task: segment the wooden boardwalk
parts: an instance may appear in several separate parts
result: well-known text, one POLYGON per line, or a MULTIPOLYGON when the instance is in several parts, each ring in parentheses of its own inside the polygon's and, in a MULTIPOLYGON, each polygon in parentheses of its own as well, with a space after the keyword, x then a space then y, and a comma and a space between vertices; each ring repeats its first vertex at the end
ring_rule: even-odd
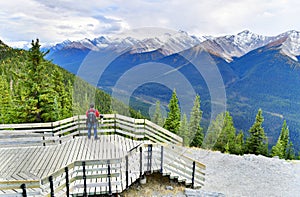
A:
POLYGON ((43 147, 38 147, 8 148, 0 148, 0 171, 0 176, 1 180, 38 180, 50 174, 75 161, 94 160, 119 158, 125 156, 129 150, 140 144, 141 142, 132 140, 118 135, 101 135, 98 140, 90 139, 90 140, 86 137, 79 137, 58 145, 43 147))
MULTIPOLYGON (((43 178, 76 161, 92 160, 115 159, 125 156, 129 150, 141 144, 141 141, 137 141, 126 138, 119 135, 100 135, 98 140, 94 140, 93 138, 89 139, 85 136, 72 139, 61 144, 43 147, 44 146, 36 146, 17 148, 19 147, 0 148, 0 181, 19 181, 34 180, 38 181, 43 178)), ((0 194, 10 193, 14 193, 14 191, 0 191, 0 194)))
POLYGON ((87 131, 79 127, 85 122, 73 117, 56 123, 38 125, 34 124, 16 125, 0 125, 0 196, 81 196, 120 193, 146 173, 157 171, 190 185, 194 187, 202 187, 204 180, 204 173, 205 165, 188 157, 184 156, 184 148, 169 142, 177 143, 182 141, 181 138, 146 120, 134 119, 118 115, 107 115, 106 123, 99 132, 99 139, 88 139, 86 135, 87 131), (8 131, 14 127, 19 129, 16 131, 8 131), (38 136, 33 142, 30 136, 38 136), (18 140, 20 137, 25 140, 18 140), (15 138, 17 132, 18 138, 15 138))

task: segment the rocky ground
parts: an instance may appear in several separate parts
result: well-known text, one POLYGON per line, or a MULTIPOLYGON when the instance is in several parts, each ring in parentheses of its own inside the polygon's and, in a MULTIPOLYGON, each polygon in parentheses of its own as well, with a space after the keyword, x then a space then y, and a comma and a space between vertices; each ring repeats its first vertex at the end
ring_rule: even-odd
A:
POLYGON ((270 196, 275 197, 293 197, 300 196, 300 161, 287 161, 276 158, 270 158, 262 156, 250 155, 245 155, 241 156, 225 154, 218 152, 209 151, 200 149, 190 149, 185 153, 207 165, 205 186, 201 190, 207 191, 218 192, 231 197, 249 196, 262 197, 270 196))

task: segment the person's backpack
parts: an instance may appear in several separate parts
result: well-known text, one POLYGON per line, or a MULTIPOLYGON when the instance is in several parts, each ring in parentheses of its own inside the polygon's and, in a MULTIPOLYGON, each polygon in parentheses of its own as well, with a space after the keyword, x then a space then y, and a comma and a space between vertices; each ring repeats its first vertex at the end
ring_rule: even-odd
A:
POLYGON ((92 124, 97 122, 97 120, 96 115, 94 110, 89 110, 88 113, 87 119, 87 123, 92 123, 92 124))

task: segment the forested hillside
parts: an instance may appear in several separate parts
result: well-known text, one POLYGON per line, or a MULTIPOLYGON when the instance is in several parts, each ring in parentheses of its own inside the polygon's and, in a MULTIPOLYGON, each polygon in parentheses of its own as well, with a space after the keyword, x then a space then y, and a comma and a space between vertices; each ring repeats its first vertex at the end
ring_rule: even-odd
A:
POLYGON ((99 90, 60 67, 53 64, 51 61, 43 59, 47 52, 40 52, 40 46, 38 38, 36 41, 32 41, 32 48, 28 50, 13 49, 0 41, 0 123, 46 122, 59 120, 79 114, 84 114, 90 103, 93 102, 101 113, 112 113, 111 103, 115 104, 114 109, 118 109, 117 113, 129 115, 136 117, 141 117, 138 113, 117 101, 113 101, 109 95, 99 90))

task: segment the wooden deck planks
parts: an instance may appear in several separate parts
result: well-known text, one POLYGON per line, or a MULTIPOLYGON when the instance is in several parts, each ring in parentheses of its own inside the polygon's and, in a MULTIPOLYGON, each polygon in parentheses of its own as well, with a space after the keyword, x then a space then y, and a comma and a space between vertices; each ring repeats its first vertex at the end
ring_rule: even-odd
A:
MULTIPOLYGON (((30 164, 31 159, 36 152, 36 150, 31 148, 27 148, 25 152, 24 153, 24 157, 21 159, 25 159, 20 162, 18 162, 19 164, 19 166, 13 169, 15 170, 10 173, 14 174, 18 174, 22 172, 23 176, 25 176, 26 173, 24 172, 27 172, 23 170, 27 167, 28 167, 29 162, 30 164)), ((28 177, 24 177, 24 180, 29 179, 28 177)))
POLYGON ((14 155, 15 155, 11 161, 5 166, 4 173, 2 176, 9 180, 17 179, 16 180, 21 179, 19 178, 14 178, 17 177, 15 171, 25 160, 26 156, 29 153, 28 148, 24 149, 21 149, 20 152, 20 154, 18 154, 19 151, 16 149, 14 149, 14 155), (12 176, 15 175, 14 177, 12 176))
POLYGON ((40 153, 38 158, 36 158, 36 160, 34 164, 29 168, 31 168, 30 172, 37 176, 38 176, 38 173, 41 168, 42 165, 44 160, 47 158, 47 154, 49 149, 49 147, 44 147, 44 148, 40 150, 40 153))
POLYGON ((71 146, 71 142, 69 141, 65 142, 63 142, 62 145, 63 148, 62 148, 59 161, 57 163, 57 165, 56 165, 54 170, 57 170, 62 168, 66 166, 68 164, 65 164, 67 159, 68 159, 70 152, 69 153, 71 146))
POLYGON ((4 177, 3 174, 5 173, 6 169, 9 164, 14 158, 16 156, 14 152, 14 149, 9 148, 11 149, 4 149, 6 150, 5 152, 3 151, 4 152, 0 154, 4 156, 1 159, 0 172, 1 179, 5 178, 4 177))
POLYGON ((32 168, 39 158, 42 157, 44 147, 37 147, 39 148, 35 148, 34 152, 31 156, 30 162, 28 162, 26 167, 23 169, 23 173, 24 172, 28 174, 32 177, 33 180, 38 178, 37 176, 32 173, 33 172, 34 172, 33 168, 32 168))
MULTIPOLYGON (((129 157, 129 185, 136 181, 139 177, 140 173, 140 168, 139 163, 140 155, 139 148, 133 149, 144 142, 142 141, 137 141, 117 135, 99 135, 99 140, 89 139, 86 136, 74 138, 56 145, 48 146, 13 148, 0 148, 0 157, 4 162, 0 163, 0 180, 38 180, 42 178, 46 178, 52 173, 76 161, 82 161, 119 158, 123 157, 129 150, 133 150, 129 157)), ((113 192, 119 192, 126 188, 126 173, 120 170, 125 168, 125 160, 123 160, 121 164, 110 164, 111 169, 111 173, 120 173, 121 178, 112 177, 111 180, 113 192)), ((103 194, 108 192, 108 178, 97 178, 87 179, 88 189, 88 193, 93 194, 103 194)), ((87 169, 97 169, 92 171, 87 171, 87 175, 98 175, 104 173, 106 175, 108 166, 105 164, 96 164, 92 166, 87 166, 87 169)), ((152 170, 160 170, 160 146, 153 147, 152 160, 152 170)), ((143 147, 143 172, 147 170, 148 146, 143 147)), ((83 193, 83 187, 76 187, 73 192, 78 193, 83 193)), ((76 184, 83 185, 83 179, 75 181, 76 184)), ((82 170, 82 166, 76 166, 74 170, 82 170)), ((82 176, 82 172, 76 172, 73 176, 77 175, 82 176)), ((9 192, 5 190, 4 192, 9 192)))
POLYGON ((80 138, 79 140, 78 138, 79 142, 78 148, 79 147, 77 154, 78 152, 76 160, 78 161, 82 160, 83 157, 82 156, 84 151, 85 145, 85 140, 84 140, 80 138))
POLYGON ((65 166, 69 164, 73 161, 76 161, 77 157, 77 155, 79 148, 79 143, 80 143, 78 138, 77 138, 73 139, 73 140, 69 142, 71 147, 70 152, 70 153, 65 164, 65 166))
POLYGON ((53 150, 53 154, 49 161, 49 162, 46 169, 45 168, 44 172, 41 177, 49 176, 47 175, 56 171, 60 169, 62 166, 59 165, 61 160, 62 160, 64 155, 63 154, 64 150, 67 149, 66 144, 65 142, 64 144, 60 144, 54 147, 56 148, 53 150))
POLYGON ((37 177, 43 177, 43 174, 45 177, 45 171, 48 171, 49 166, 50 167, 49 163, 50 164, 52 159, 56 159, 53 157, 55 153, 55 148, 56 150, 57 146, 52 146, 50 147, 49 147, 47 152, 45 152, 45 154, 44 158, 41 162, 41 164, 38 168, 38 170, 39 170, 37 175, 39 176, 37 177))
POLYGON ((117 135, 100 135, 98 140, 88 139, 85 137, 81 137, 62 142, 63 143, 51 146, 26 147, 18 148, 0 148, 0 157, 3 162, 0 165, 0 179, 10 179, 14 173, 16 178, 21 178, 15 174, 21 173, 23 178, 41 178, 77 160, 92 160, 114 158, 122 157, 129 150, 135 145, 138 144, 131 140, 117 135))

